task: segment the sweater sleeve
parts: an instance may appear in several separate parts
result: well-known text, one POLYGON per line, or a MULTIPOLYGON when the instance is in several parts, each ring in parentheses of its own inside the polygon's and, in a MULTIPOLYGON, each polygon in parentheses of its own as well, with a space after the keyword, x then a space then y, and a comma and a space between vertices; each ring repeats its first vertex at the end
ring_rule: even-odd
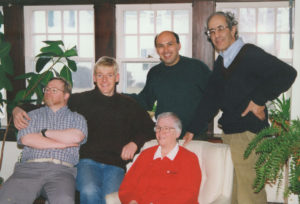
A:
POLYGON ((149 111, 151 111, 155 102, 158 99, 156 99, 152 85, 153 74, 153 70, 152 69, 148 72, 146 82, 144 87, 140 93, 138 94, 129 94, 129 96, 130 96, 136 100, 143 108, 149 111))
POLYGON ((131 127, 132 132, 131 139, 138 147, 138 149, 142 147, 146 141, 148 141, 155 138, 154 129, 154 123, 147 112, 140 105, 136 103, 134 103, 132 113, 133 111, 132 120, 131 127))
POLYGON ((220 108, 220 104, 219 102, 220 98, 219 93, 222 89, 220 81, 223 80, 221 77, 219 72, 216 67, 215 67, 211 76, 209 80, 202 99, 197 107, 190 123, 187 128, 187 131, 191 132, 195 134, 198 134, 204 131, 208 124, 218 112, 220 108))
POLYGON ((294 81, 297 75, 296 70, 292 67, 284 62, 280 60, 276 57, 269 54, 256 46, 256 50, 250 50, 249 53, 250 61, 254 61, 258 65, 253 67, 253 72, 259 75, 262 79, 262 83, 260 83, 252 93, 252 99, 256 104, 260 105, 264 105, 269 100, 273 100, 279 96, 282 93, 286 91, 290 88, 294 81))

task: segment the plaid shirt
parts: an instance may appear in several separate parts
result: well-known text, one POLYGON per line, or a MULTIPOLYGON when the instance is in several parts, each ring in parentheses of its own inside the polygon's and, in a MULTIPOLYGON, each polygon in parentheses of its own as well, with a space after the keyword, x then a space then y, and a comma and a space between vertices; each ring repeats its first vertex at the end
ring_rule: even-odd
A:
MULTIPOLYGON (((85 118, 81 115, 75 112, 72 112, 65 106, 54 113, 49 107, 46 106, 41 108, 34 110, 28 113, 30 118, 28 127, 19 131, 17 136, 18 144, 22 144, 20 138, 28 134, 41 132, 42 129, 59 130, 74 128, 81 130, 85 136, 85 139, 80 143, 83 144, 87 141, 87 124, 85 118)), ((63 149, 38 149, 27 146, 24 146, 21 162, 26 162, 24 161, 42 158, 51 158, 56 159, 76 165, 79 160, 79 147, 71 147, 63 149)))

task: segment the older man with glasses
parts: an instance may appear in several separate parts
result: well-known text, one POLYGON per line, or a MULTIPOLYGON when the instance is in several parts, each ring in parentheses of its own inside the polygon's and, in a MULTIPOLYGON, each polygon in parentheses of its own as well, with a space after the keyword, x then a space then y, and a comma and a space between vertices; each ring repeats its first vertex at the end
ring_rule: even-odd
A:
POLYGON ((206 33, 209 40, 219 54, 217 59, 214 64, 213 72, 202 100, 199 105, 194 118, 188 129, 186 136, 190 140, 194 135, 201 131, 212 118, 217 114, 219 110, 223 111, 222 116, 218 122, 224 133, 222 138, 223 142, 230 145, 235 171, 235 182, 233 196, 233 203, 250 204, 266 204, 266 195, 264 190, 259 193, 254 193, 252 186, 255 176, 254 165, 256 161, 256 157, 252 154, 247 160, 243 160, 243 154, 249 143, 256 135, 259 131, 268 126, 268 117, 266 105, 267 101, 275 99, 283 92, 289 89, 295 80, 297 73, 294 68, 266 52, 262 49, 252 44, 245 44, 242 39, 238 37, 238 33, 237 22, 232 13, 216 12, 211 15, 207 21, 207 29, 206 33))
POLYGON ((178 145, 177 140, 181 134, 182 126, 181 122, 175 114, 170 112, 165 112, 157 116, 157 123, 155 127, 156 137, 159 145, 150 148, 143 151, 126 174, 119 191, 119 197, 123 204, 163 203, 182 204, 194 204, 198 203, 198 198, 201 180, 201 172, 197 156, 183 147, 178 145))

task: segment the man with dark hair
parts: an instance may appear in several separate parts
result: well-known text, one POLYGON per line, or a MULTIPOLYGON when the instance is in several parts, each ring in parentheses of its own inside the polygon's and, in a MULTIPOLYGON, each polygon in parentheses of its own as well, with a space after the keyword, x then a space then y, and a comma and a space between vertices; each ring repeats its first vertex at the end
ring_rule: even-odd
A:
POLYGON ((181 139, 184 134, 187 126, 191 121, 192 117, 197 106, 201 99, 209 77, 211 72, 205 64, 199 60, 178 55, 181 48, 181 46, 178 35, 171 31, 163 31, 156 36, 154 44, 157 52, 160 57, 161 63, 151 68, 147 76, 147 80, 144 89, 138 94, 129 94, 133 97, 147 110, 152 110, 155 101, 157 101, 157 108, 155 114, 156 116, 163 112, 174 112, 180 119, 183 125, 183 129, 181 135, 181 139))
MULTIPOLYGON (((94 66, 93 79, 96 87, 92 90, 81 93, 72 94, 69 101, 69 108, 81 114, 86 117, 89 131, 89 141, 80 149, 80 161, 77 166, 78 172, 76 183, 77 190, 80 191, 80 202, 86 204, 105 203, 105 196, 110 193, 117 192, 124 176, 126 165, 134 156, 139 150, 143 146, 144 142, 155 138, 153 129, 154 123, 144 109, 135 101, 131 98, 122 94, 117 93, 115 89, 116 84, 119 80, 119 75, 118 64, 114 58, 103 56, 98 60, 94 66)), ((14 122, 17 128, 22 128, 27 125, 22 118, 26 116, 26 112, 18 110, 14 110, 14 122)))
POLYGON ((70 84, 62 78, 53 78, 48 83, 44 91, 44 99, 46 106, 27 113, 30 119, 28 126, 18 132, 18 144, 23 145, 22 157, 20 163, 16 163, 14 172, 10 178, 6 181, 0 190, 0 204, 32 204, 36 197, 43 194, 50 203, 63 204, 74 204, 76 169, 74 166, 78 163, 80 145, 86 142, 87 134, 87 126, 86 121, 83 116, 69 110, 67 106, 67 102, 70 96, 71 90, 70 84))
POLYGON ((202 100, 199 105, 195 115, 189 127, 185 137, 188 141, 192 139, 194 135, 201 131, 206 125, 217 113, 221 109, 223 112, 222 116, 218 122, 224 133, 222 137, 223 142, 230 145, 235 172, 234 192, 232 197, 233 203, 250 204, 266 204, 266 195, 264 190, 259 193, 254 193, 252 187, 254 181, 255 175, 254 165, 256 161, 256 157, 253 153, 247 160, 243 160, 243 154, 249 143, 256 135, 259 131, 268 126, 268 118, 266 102, 274 99, 282 93, 290 88, 296 77, 297 73, 294 68, 266 52, 262 49, 252 44, 245 44, 238 36, 237 22, 232 13, 216 12, 209 17, 207 21, 207 36, 219 55, 214 64, 213 72, 202 100))

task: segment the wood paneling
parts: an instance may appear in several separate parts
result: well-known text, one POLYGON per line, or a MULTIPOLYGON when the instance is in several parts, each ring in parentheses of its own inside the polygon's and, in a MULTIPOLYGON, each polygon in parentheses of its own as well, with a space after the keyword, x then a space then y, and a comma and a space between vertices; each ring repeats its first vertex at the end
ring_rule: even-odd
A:
POLYGON ((14 67, 14 75, 11 79, 13 83, 13 88, 14 88, 13 92, 8 92, 7 95, 8 99, 13 99, 17 91, 25 88, 25 80, 13 80, 14 77, 25 73, 25 64, 24 35, 24 31, 23 6, 17 5, 12 5, 3 7, 4 17, 4 23, 5 39, 11 43, 11 48, 10 55, 12 59, 14 67))
MULTIPOLYGON (((210 69, 212 69, 214 60, 214 50, 210 43, 207 40, 207 38, 205 34, 204 35, 206 25, 206 21, 210 14, 214 12, 215 10, 215 5, 214 1, 207 1, 195 0, 193 4, 193 37, 192 41, 193 45, 192 49, 193 57, 201 60, 208 65, 210 69)), ((208 126, 208 132, 207 130, 208 135, 213 135, 213 120, 208 126)))
POLYGON ((95 60, 97 61, 98 58, 105 55, 106 56, 110 56, 115 57, 116 55, 116 30, 115 9, 115 5, 110 3, 97 3, 95 6, 95 60))

